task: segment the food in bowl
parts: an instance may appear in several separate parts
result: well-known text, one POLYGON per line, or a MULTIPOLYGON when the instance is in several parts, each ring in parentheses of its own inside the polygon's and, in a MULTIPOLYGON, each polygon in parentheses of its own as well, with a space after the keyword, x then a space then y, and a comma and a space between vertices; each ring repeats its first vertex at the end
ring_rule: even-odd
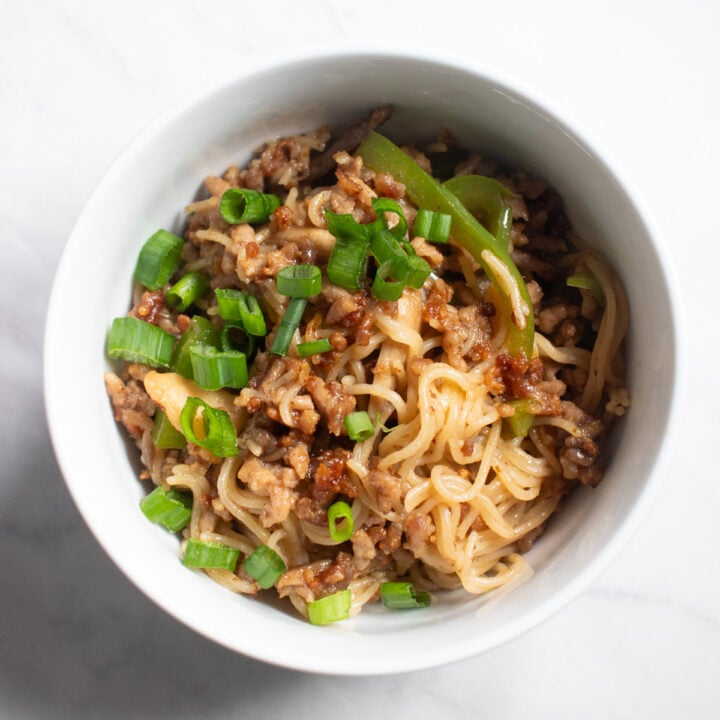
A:
POLYGON ((149 519, 182 534, 182 559, 234 592, 255 595, 272 587, 315 625, 345 619, 376 599, 391 608, 423 607, 438 589, 463 588, 471 594, 485 593, 522 576, 524 556, 574 487, 600 482, 608 430, 629 405, 621 351, 629 315, 623 287, 609 264, 575 238, 558 195, 544 180, 457 147, 446 132, 425 147, 400 148, 375 130, 390 112, 383 107, 333 141, 326 128, 267 142, 244 170, 231 165, 222 176, 205 178, 207 197, 189 204, 183 239, 160 229, 145 244, 135 267, 136 293, 129 316, 114 320, 107 348, 122 365, 105 377, 116 415, 139 447, 144 479, 156 486, 140 504, 149 519))

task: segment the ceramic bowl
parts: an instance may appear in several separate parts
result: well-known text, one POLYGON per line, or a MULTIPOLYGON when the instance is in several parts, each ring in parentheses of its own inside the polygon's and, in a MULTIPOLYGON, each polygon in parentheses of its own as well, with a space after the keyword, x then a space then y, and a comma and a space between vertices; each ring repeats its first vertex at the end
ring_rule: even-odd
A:
POLYGON ((214 641, 259 660, 305 671, 358 675, 400 672, 439 665, 485 651, 540 623, 584 589, 621 548, 646 508, 661 471, 676 399, 680 351, 672 286, 661 240, 637 197, 603 153, 564 113, 516 82, 462 60, 399 52, 309 51, 306 55, 245 68, 213 85, 195 92, 158 117, 115 161, 87 203, 68 242, 54 284, 47 321, 45 353, 46 408, 54 446, 71 494, 97 540, 132 582, 168 613, 214 641), (145 490, 137 478, 136 453, 116 423, 104 387, 106 333, 111 319, 128 311, 133 267, 141 244, 159 226, 182 232, 182 208, 196 196, 203 177, 248 160, 253 150, 270 137, 310 130, 324 124, 340 129, 370 109, 391 102, 396 112, 384 131, 396 138, 430 140, 441 126, 449 129, 463 147, 506 158, 545 177, 563 195, 574 229, 617 267, 627 289, 632 313, 626 360, 633 407, 616 429, 607 475, 597 489, 580 488, 527 556, 535 575, 515 589, 480 597, 448 592, 428 610, 401 613, 370 606, 352 620, 316 628, 282 606, 235 595, 180 564, 178 538, 145 520, 137 505, 145 490))

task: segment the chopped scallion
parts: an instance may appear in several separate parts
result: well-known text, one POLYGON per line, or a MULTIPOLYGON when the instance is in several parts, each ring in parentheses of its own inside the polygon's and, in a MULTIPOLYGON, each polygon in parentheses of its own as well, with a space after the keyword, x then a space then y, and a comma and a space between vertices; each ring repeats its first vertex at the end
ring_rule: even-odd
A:
POLYGON ((404 261, 408 256, 404 248, 399 241, 390 231, 385 230, 381 230, 373 235, 370 245, 370 251, 380 266, 384 263, 398 260, 404 261))
POLYGON ((336 242, 328 262, 327 272, 329 280, 334 284, 350 290, 363 288, 366 276, 370 238, 368 226, 357 223, 351 215, 338 215, 326 210, 325 217, 328 230, 335 236, 336 242))
POLYGON ((226 387, 236 389, 240 389, 246 386, 248 381, 248 373, 246 357, 242 352, 234 351, 222 351, 208 345, 197 343, 191 346, 189 350, 192 366, 194 383, 200 387, 209 390, 216 390, 226 387))
POLYGON ((435 212, 422 208, 418 210, 415 220, 413 232, 416 237, 422 237, 431 242, 442 243, 448 243, 452 220, 451 215, 439 212, 435 212))
POLYGON ((372 285, 372 293, 377 299, 385 301, 393 301, 398 300, 401 296, 405 286, 404 282, 388 279, 396 274, 396 264, 392 261, 387 261, 381 265, 378 269, 372 285))
POLYGON ((341 543, 350 539, 354 530, 354 521, 352 511, 349 505, 343 501, 337 501, 330 506, 327 511, 329 532, 332 538, 336 542, 341 543), (346 522, 342 523, 343 519, 346 522))
POLYGON ((407 232, 408 225, 401 207, 398 202, 390 198, 376 198, 372 200, 372 206, 374 211, 379 218, 381 227, 390 232, 397 238, 404 238, 407 232), (398 218, 398 222, 390 229, 385 213, 394 213, 398 218))
POLYGON ((114 318, 109 332, 107 349, 109 357, 158 367, 168 368, 171 364, 175 339, 171 334, 154 325, 134 317, 126 316, 114 318))
POLYGON ((317 354, 321 354, 332 350, 333 348, 328 338, 324 338, 313 341, 299 343, 296 347, 299 357, 309 357, 317 354))
POLYGON ((229 188, 223 195, 220 202, 219 210, 224 220, 230 224, 236 224, 247 223, 254 224, 266 222, 270 216, 282 203, 276 195, 267 194, 254 190, 242 188, 229 188))
POLYGON ((276 279, 278 292, 286 296, 304 298, 312 297, 320 293, 322 286, 322 276, 320 268, 311 264, 304 264, 300 265, 291 265, 281 269, 277 274, 276 279))
POLYGON ((275 585, 276 582, 287 569, 286 565, 282 558, 271 548, 266 545, 261 545, 254 550, 244 561, 242 566, 246 573, 256 580, 259 586, 263 589, 267 589, 275 585))
POLYGON ((223 327, 220 334, 220 346, 223 351, 237 351, 245 354, 248 364, 251 363, 258 349, 258 342, 255 336, 248 334, 240 324, 236 325, 226 322, 223 327))
POLYGON ((183 434, 188 441, 208 450, 218 457, 226 457, 238 455, 236 431, 228 414, 224 411, 212 407, 199 398, 189 396, 180 414, 180 423, 183 434), (198 436, 196 429, 197 411, 201 410, 203 437, 198 436))
POLYGON ((145 243, 140 251, 134 272, 134 279, 153 291, 157 290, 168 282, 180 262, 180 255, 184 242, 180 237, 161 229, 154 233, 145 243))
POLYGON ((369 416, 366 411, 357 411, 349 414, 343 420, 345 427, 351 440, 358 441, 363 441, 370 437, 374 434, 375 429, 369 416))
POLYGON ((381 598, 382 604, 386 607, 396 609, 404 609, 428 607, 431 603, 431 599, 428 592, 416 590, 413 584, 408 582, 386 582, 381 584, 381 598))
POLYGON ((207 292, 209 285, 207 278, 200 273, 192 271, 186 274, 174 285, 170 288, 166 294, 166 303, 169 308, 175 312, 183 312, 199 298, 207 292))
POLYGON ((167 529, 173 532, 178 532, 189 523, 192 512, 192 495, 171 490, 166 493, 161 487, 157 487, 140 501, 140 507, 143 513, 151 522, 163 525, 167 529))
POLYGON ((188 379, 193 379, 192 363, 189 351, 193 344, 200 343, 217 347, 220 340, 220 330, 209 320, 202 316, 193 316, 187 329, 180 338, 175 347, 172 357, 171 369, 188 379))
POLYGON ((205 542, 192 539, 187 541, 182 562, 186 567, 199 568, 216 568, 223 569, 233 572, 236 567, 240 552, 236 549, 219 543, 205 542))
POLYGON ((151 434, 152 439, 155 446, 160 449, 184 449, 187 443, 185 438, 169 421, 166 414, 162 409, 158 408, 155 413, 153 420, 153 428, 151 434))
POLYGON ((422 287, 432 270, 427 261, 416 255, 407 258, 402 262, 394 261, 395 274, 399 281, 408 286, 418 289, 422 287))
POLYGON ((267 333, 266 323, 262 310, 256 297, 248 293, 234 289, 215 289, 220 315, 224 320, 232 322, 240 322, 248 334, 263 338, 267 333))
POLYGON ((349 618, 352 599, 351 591, 347 589, 308 603, 307 607, 309 620, 314 625, 323 625, 349 618))
POLYGON ((279 355, 286 355, 294 333, 301 321, 307 302, 306 298, 292 298, 289 302, 283 317, 280 322, 270 352, 279 355))

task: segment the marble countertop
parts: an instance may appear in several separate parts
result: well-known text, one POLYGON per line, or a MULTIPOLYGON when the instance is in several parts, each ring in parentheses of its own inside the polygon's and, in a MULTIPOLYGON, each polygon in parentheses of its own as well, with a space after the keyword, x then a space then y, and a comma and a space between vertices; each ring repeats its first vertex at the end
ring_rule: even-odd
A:
POLYGON ((594 8, 568 0, 434 3, 427 2, 273 3, 56 0, 0 1, 0 237, 4 259, 0 289, 0 378, 2 386, 0 493, 0 718, 157 718, 357 718, 398 716, 472 718, 715 718, 720 716, 720 522, 720 485, 713 459, 720 432, 720 376, 715 368, 720 341, 716 318, 720 225, 717 209, 720 111, 717 77, 720 6, 707 0, 606 0, 594 8), (691 370, 684 410, 689 422, 674 438, 670 469, 643 525, 616 561, 580 597, 540 627, 489 653, 437 669, 398 676, 356 679, 315 676, 270 667, 222 649, 169 618, 126 580, 95 542, 72 503, 55 462, 44 417, 41 358, 44 317, 53 275, 72 225, 91 189, 119 150, 161 109, 210 77, 257 57, 322 41, 344 42, 359 38, 445 47, 498 68, 551 97, 600 140, 651 206, 668 241, 683 299, 691 370))

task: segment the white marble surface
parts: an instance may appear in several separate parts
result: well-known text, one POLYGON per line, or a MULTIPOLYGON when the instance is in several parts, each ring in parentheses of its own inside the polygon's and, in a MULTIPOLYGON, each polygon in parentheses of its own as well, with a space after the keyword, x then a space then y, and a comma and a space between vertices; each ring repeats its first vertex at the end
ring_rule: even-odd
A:
POLYGON ((717 208, 720 112, 718 89, 720 5, 709 0, 606 0, 593 6, 569 0, 482 2, 345 3, 144 1, 0 0, 0 240, 3 250, 0 314, 3 449, 0 464, 0 717, 5 718, 315 718, 418 717, 491 718, 715 718, 720 716, 720 525, 717 521, 720 485, 713 453, 720 437, 720 379, 715 369, 720 341, 716 319, 720 226, 717 208), (686 405, 687 427, 668 441, 675 448, 670 470, 642 528, 611 567, 578 599, 540 627, 493 652, 439 669, 386 678, 344 679, 306 675, 262 665, 214 645, 167 617, 129 584, 94 541, 71 502, 53 457, 43 413, 41 351, 44 316, 53 274, 72 224, 89 192, 118 151, 162 108, 211 76, 263 54, 330 40, 342 42, 358 38, 445 46, 496 66, 550 96, 603 142, 653 208, 668 241, 684 299, 690 373, 686 405))

